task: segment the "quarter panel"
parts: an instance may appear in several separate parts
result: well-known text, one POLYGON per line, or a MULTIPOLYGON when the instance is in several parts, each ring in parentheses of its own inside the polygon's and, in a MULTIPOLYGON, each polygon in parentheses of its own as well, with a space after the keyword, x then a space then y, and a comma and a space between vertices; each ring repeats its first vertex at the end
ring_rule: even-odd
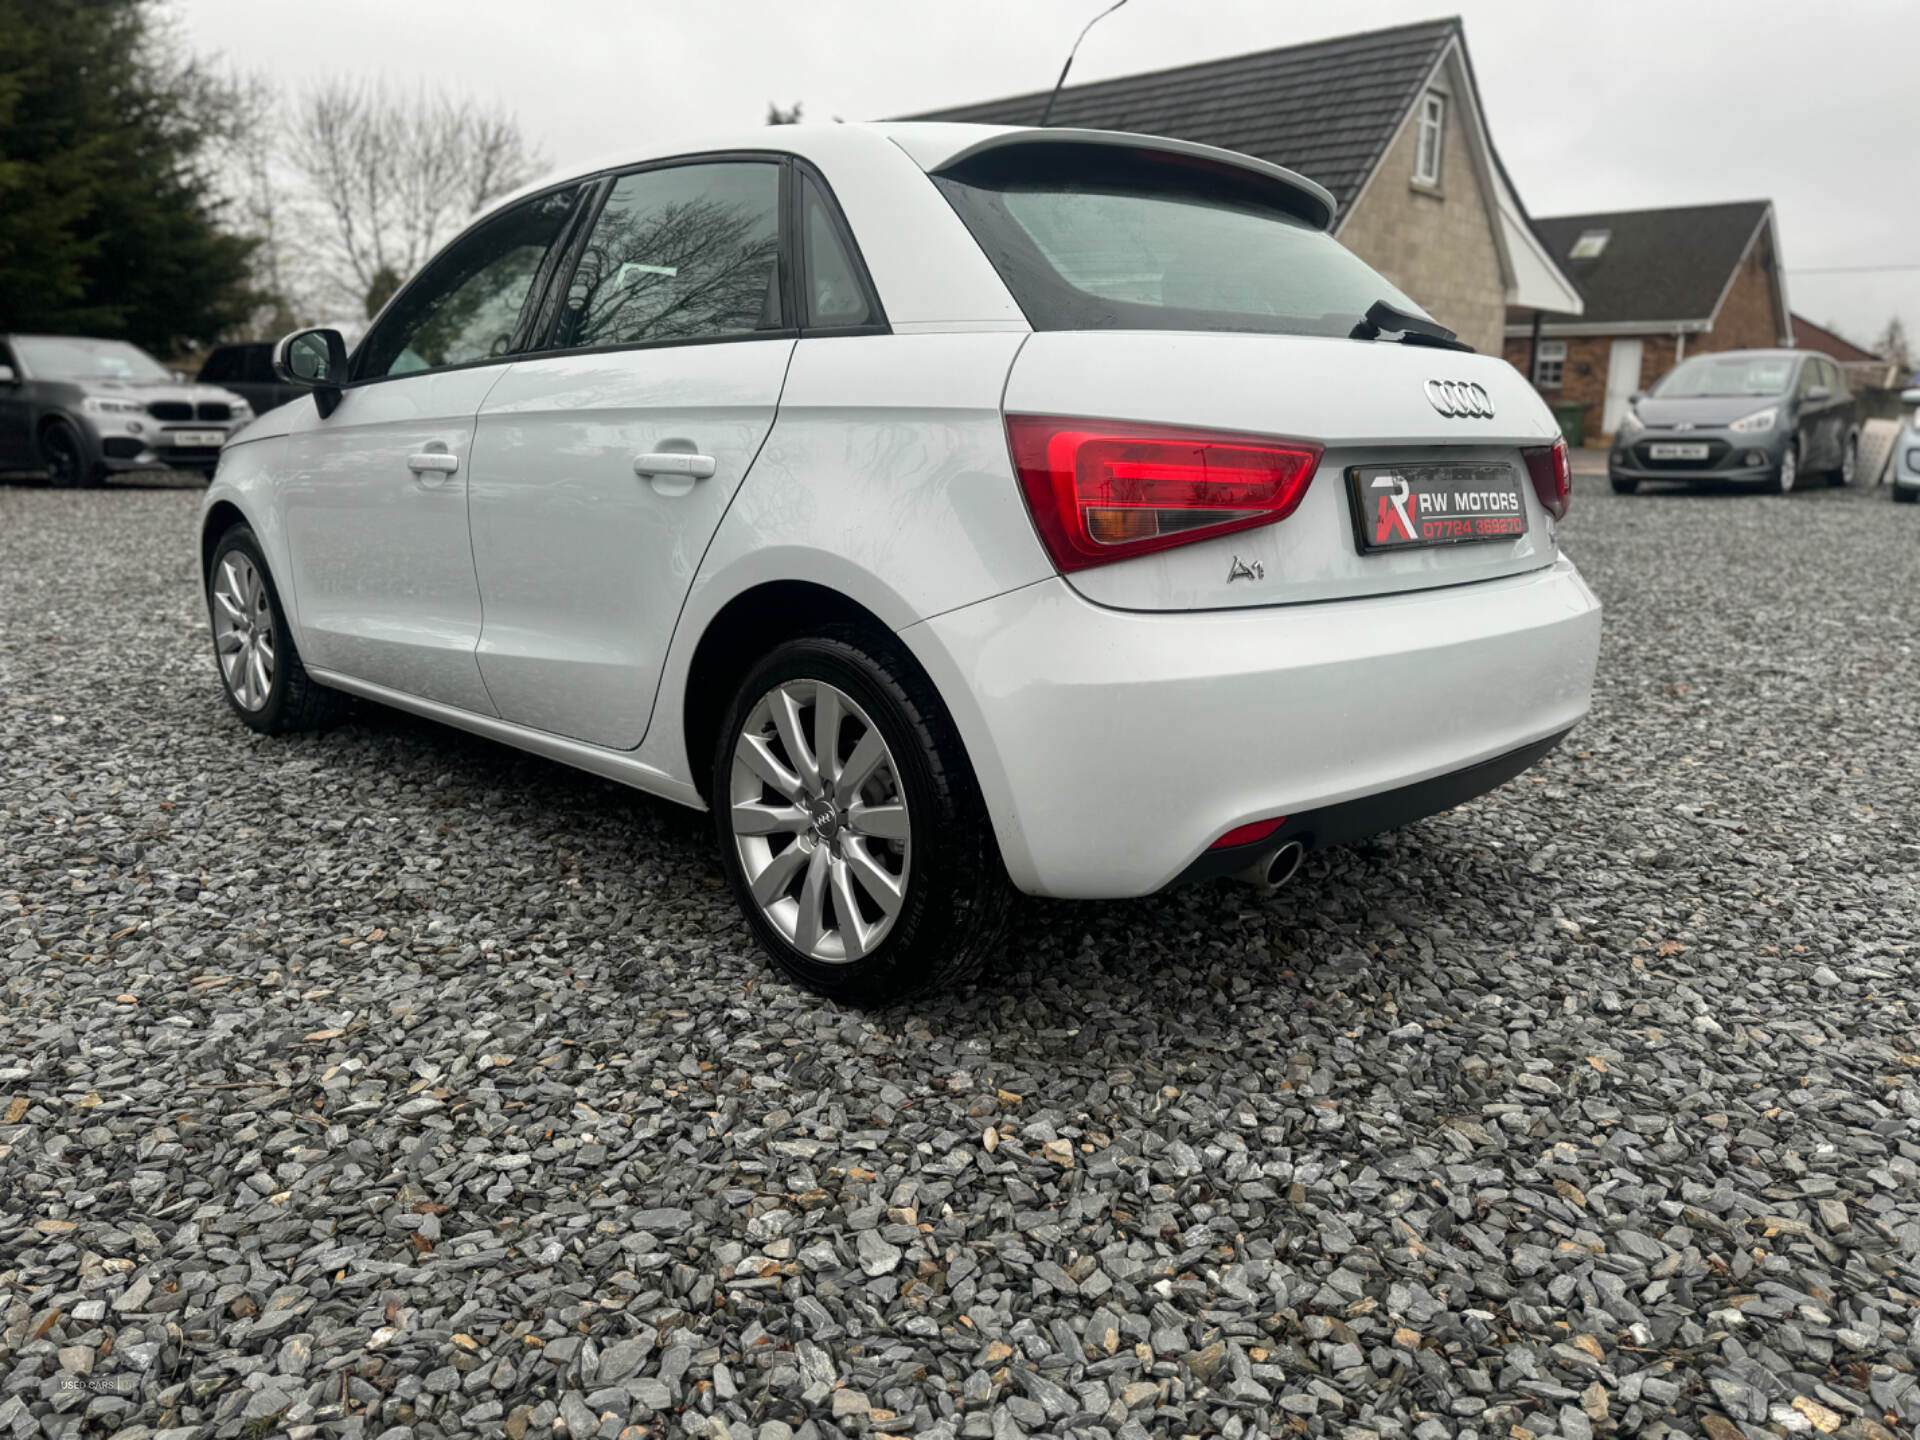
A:
POLYGON ((700 565, 677 629, 643 756, 678 776, 690 773, 680 719, 688 663, 707 625, 732 598, 761 583, 803 579, 833 589, 866 608, 895 630, 1053 574, 1014 482, 999 405, 1002 385, 1023 337, 1009 332, 802 339, 796 346, 773 430, 700 565))

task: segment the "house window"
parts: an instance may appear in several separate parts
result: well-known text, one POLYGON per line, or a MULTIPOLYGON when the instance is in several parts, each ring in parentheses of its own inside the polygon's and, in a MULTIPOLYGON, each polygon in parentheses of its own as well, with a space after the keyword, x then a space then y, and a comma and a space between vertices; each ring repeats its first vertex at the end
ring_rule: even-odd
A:
POLYGON ((1436 187, 1440 183, 1442 144, 1444 132, 1445 97, 1436 92, 1428 92, 1422 99, 1419 119, 1414 182, 1436 187))
POLYGON ((1565 340, 1543 340, 1538 343, 1535 359, 1533 382, 1537 389, 1556 389, 1561 388, 1568 346, 1565 340))
POLYGON ((1580 260, 1597 258, 1602 254, 1610 238, 1610 231, 1605 229, 1596 229, 1583 232, 1576 240, 1570 252, 1569 259, 1580 260))

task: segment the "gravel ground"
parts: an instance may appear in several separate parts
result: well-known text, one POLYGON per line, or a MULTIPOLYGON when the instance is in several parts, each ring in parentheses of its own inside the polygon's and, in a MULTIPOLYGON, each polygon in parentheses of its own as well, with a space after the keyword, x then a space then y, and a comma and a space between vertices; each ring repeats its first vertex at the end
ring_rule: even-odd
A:
POLYGON ((1002 971, 972 991, 879 1017, 839 1011, 767 978, 694 816, 460 734, 369 707, 323 737, 259 740, 218 699, 193 567, 194 490, 0 491, 0 1436, 493 1436, 1160 1435, 1408 1437, 1911 1435, 1920 1419, 1920 1019, 1912 1008, 1920 931, 1914 730, 1920 694, 1920 515, 1864 493, 1617 498, 1583 480, 1569 541, 1609 608, 1597 710, 1563 751, 1497 795, 1357 849, 1318 856, 1277 896, 1225 885, 1125 905, 1030 905, 1002 971))

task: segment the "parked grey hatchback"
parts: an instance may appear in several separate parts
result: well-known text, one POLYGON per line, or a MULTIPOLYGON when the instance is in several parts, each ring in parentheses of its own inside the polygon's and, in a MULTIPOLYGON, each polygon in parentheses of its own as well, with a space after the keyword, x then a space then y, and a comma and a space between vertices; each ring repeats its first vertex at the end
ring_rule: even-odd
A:
POLYGON ((0 334, 0 471, 44 471, 56 486, 97 486, 112 472, 162 468, 196 470, 210 477, 229 435, 254 417, 247 400, 224 388, 183 381, 138 347, 120 340, 73 336, 0 334))
POLYGON ((1816 475, 1837 486, 1854 482, 1859 433, 1855 403, 1837 366, 1828 357, 1805 351, 1770 349, 1716 353, 1690 358, 1663 377, 1651 390, 1635 396, 1614 437, 1609 459, 1609 477, 1616 493, 1631 494, 1645 481, 1721 482, 1766 487, 1778 493, 1788 493, 1816 475))

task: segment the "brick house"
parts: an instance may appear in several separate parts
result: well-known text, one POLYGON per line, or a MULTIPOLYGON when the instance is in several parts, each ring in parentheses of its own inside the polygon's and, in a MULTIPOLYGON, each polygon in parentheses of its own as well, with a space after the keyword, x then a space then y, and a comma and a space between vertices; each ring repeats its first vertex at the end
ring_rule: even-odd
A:
POLYGON ((1504 354, 1552 405, 1581 406, 1585 443, 1597 444, 1612 433, 1631 395, 1650 386, 1689 354, 1791 345, 1794 333, 1784 287, 1773 205, 1765 200, 1679 208, 1554 217, 1533 222, 1539 239, 1581 291, 1586 307, 1577 319, 1546 315, 1520 306, 1508 309, 1504 354))
MULTIPOLYGON (((1466 341, 1485 353, 1500 354, 1506 316, 1512 307, 1578 315, 1582 297, 1536 236, 1491 141, 1459 18, 1426 22, 1065 88, 1056 101, 1050 123, 1059 126, 1161 134, 1235 150, 1293 169, 1327 187, 1337 202, 1334 235, 1466 341)), ((1049 96, 1041 92, 907 117, 1023 126, 1039 124, 1049 96)))
POLYGON ((1892 389, 1899 384, 1901 377, 1895 364, 1848 340, 1834 331, 1795 314, 1792 323, 1795 347, 1820 352, 1837 362, 1851 389, 1892 389))

